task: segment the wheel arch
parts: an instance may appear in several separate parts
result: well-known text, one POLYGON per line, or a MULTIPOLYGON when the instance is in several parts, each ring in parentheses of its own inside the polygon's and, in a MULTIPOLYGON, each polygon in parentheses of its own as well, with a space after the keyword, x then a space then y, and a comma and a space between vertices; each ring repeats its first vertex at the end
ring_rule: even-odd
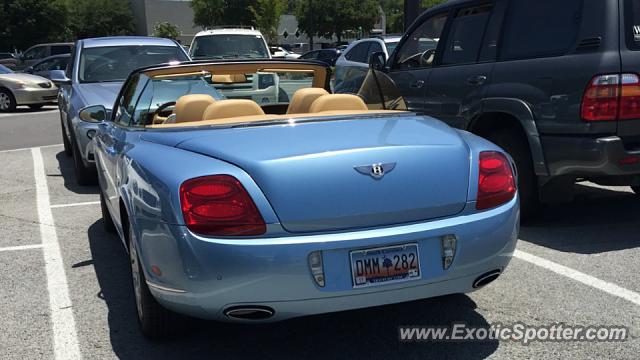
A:
POLYGON ((540 138, 531 109, 524 101, 518 99, 504 98, 490 98, 483 100, 482 106, 482 112, 471 120, 466 127, 467 130, 475 134, 482 136, 492 129, 498 129, 511 128, 524 134, 528 142, 528 146, 532 156, 534 171, 537 176, 548 176, 548 171, 540 138))

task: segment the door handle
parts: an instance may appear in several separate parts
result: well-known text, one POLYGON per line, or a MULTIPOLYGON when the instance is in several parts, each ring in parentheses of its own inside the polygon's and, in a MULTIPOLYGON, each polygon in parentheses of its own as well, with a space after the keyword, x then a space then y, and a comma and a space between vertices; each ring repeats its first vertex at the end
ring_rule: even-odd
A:
POLYGON ((424 81, 422 80, 418 80, 410 84, 410 87, 415 89, 419 89, 423 87, 424 85, 424 81))
POLYGON ((487 79, 487 77, 483 75, 479 75, 475 76, 472 76, 467 79, 467 83, 471 85, 480 85, 484 84, 487 79))

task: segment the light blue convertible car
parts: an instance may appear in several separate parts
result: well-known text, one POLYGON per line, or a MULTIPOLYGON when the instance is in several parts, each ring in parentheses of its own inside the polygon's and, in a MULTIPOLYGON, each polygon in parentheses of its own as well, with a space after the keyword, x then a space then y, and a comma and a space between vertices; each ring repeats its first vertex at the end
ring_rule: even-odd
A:
POLYGON ((170 334, 181 314, 200 318, 244 322, 274 321, 300 316, 402 302, 447 294, 470 292, 495 280, 509 263, 515 247, 519 225, 519 206, 512 160, 500 148, 467 132, 452 129, 438 120, 404 111, 405 103, 388 77, 371 69, 358 94, 328 94, 330 69, 318 62, 266 61, 198 62, 141 69, 131 74, 121 91, 113 114, 100 105, 82 109, 80 119, 98 124, 95 146, 105 229, 117 232, 130 254, 133 286, 142 333, 156 338, 170 334), (229 99, 224 93, 243 86, 262 74, 277 74, 282 88, 289 92, 290 103, 259 104, 249 99, 229 99))
POLYGON ((91 146, 91 138, 96 130, 96 125, 81 121, 78 117, 79 110, 87 106, 100 104, 111 110, 123 83, 131 72, 137 68, 174 61, 185 61, 190 59, 183 48, 173 40, 148 37, 125 36, 79 39, 75 44, 69 63, 66 70, 54 70, 50 72, 51 79, 59 86, 58 105, 60 112, 62 136, 65 153, 73 156, 76 179, 80 185, 95 184, 94 155, 91 146))

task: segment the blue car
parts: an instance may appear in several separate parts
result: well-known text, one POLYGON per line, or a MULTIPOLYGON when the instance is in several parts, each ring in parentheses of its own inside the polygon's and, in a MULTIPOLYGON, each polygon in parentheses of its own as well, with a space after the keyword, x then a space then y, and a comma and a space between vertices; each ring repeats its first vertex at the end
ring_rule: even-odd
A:
POLYGON ((58 105, 60 111, 62 135, 65 153, 73 157, 77 182, 81 185, 95 184, 96 178, 93 151, 91 147, 91 138, 97 129, 95 125, 80 121, 78 117, 79 110, 89 105, 101 104, 109 109, 113 107, 114 102, 123 83, 131 72, 137 68, 176 61, 190 60, 183 48, 173 40, 145 37, 118 36, 112 37, 85 39, 77 41, 74 47, 66 70, 54 70, 50 72, 51 79, 59 86, 58 105))
POLYGON ((448 294, 472 292, 496 279, 505 269, 514 253, 519 226, 519 203, 512 159, 500 148, 468 132, 452 129, 441 121, 404 110, 407 106, 392 82, 381 72, 370 70, 358 94, 329 94, 330 68, 318 62, 267 60, 259 61, 199 62, 145 68, 134 72, 126 82, 111 113, 102 104, 82 109, 80 118, 97 126, 94 142, 105 230, 116 232, 129 253, 134 294, 141 331, 150 338, 170 335, 181 315, 208 319, 243 322, 260 322, 403 302, 448 294), (228 99, 226 94, 265 74, 277 75, 291 102, 259 104, 251 99, 228 99))

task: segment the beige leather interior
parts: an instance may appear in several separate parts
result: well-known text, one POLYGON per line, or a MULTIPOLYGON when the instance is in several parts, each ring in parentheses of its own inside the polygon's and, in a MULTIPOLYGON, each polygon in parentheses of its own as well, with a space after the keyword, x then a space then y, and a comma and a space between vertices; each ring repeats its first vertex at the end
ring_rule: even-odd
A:
POLYGON ((262 109, 258 104, 251 100, 243 99, 228 99, 215 102, 208 106, 204 112, 203 116, 203 120, 212 120, 236 117, 262 115, 266 115, 262 109))
POLYGON ((293 95, 290 102, 287 110, 287 114, 308 113, 311 106, 313 102, 321 96, 330 94, 323 88, 316 88, 312 87, 310 88, 302 88, 297 90, 293 95))
POLYGON ((181 97, 177 100, 174 109, 175 117, 172 117, 175 123, 178 123, 202 120, 206 109, 216 102, 210 95, 202 94, 189 94, 181 97))
POLYGON ((369 109, 361 98, 355 95, 347 94, 329 94, 318 97, 311 105, 309 112, 314 113, 329 111, 354 110, 360 110, 364 111, 369 109))
POLYGON ((247 79, 245 74, 220 74, 216 75, 212 75, 212 82, 215 83, 229 84, 247 82, 247 79))

